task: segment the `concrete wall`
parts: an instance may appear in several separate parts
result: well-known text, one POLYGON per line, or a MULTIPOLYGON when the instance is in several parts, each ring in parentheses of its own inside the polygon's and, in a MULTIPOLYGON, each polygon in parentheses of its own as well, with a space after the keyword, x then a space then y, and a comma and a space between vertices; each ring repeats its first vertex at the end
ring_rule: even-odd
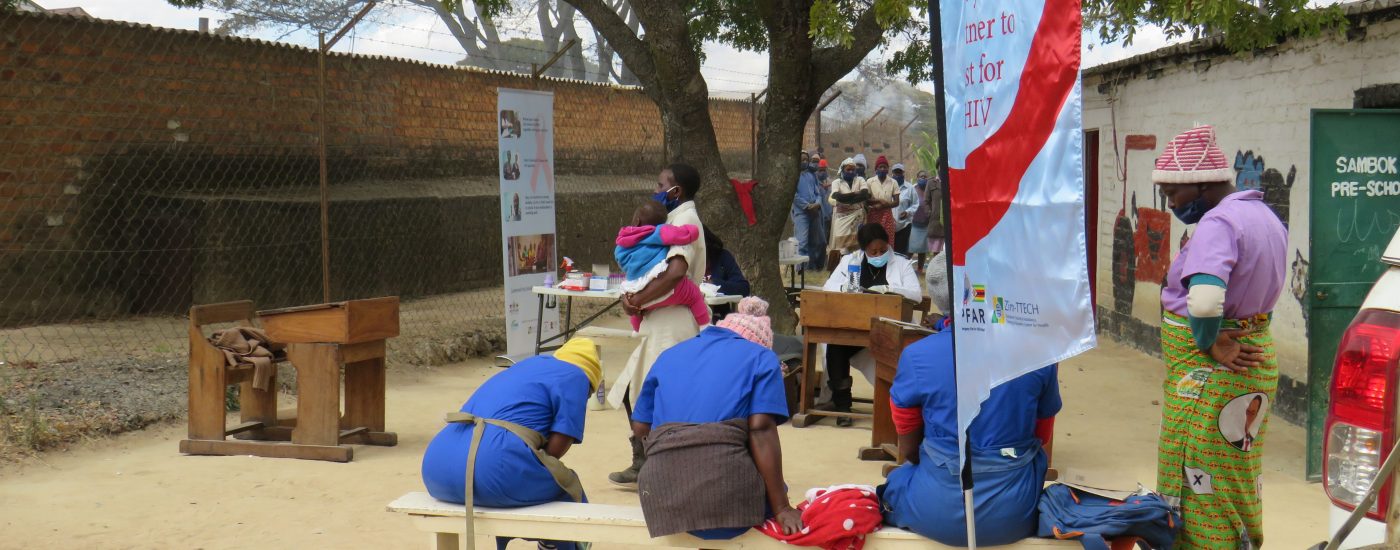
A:
POLYGON ((1293 269, 1274 315, 1273 327, 1280 360, 1279 413, 1296 422, 1306 418, 1307 342, 1303 303, 1309 256, 1309 110, 1316 108, 1351 108, 1355 90, 1371 85, 1400 82, 1400 22, 1388 16, 1355 24, 1347 36, 1288 42, 1275 48, 1238 56, 1207 48, 1159 59, 1111 65, 1108 69, 1089 69, 1083 81, 1085 130, 1099 130, 1097 261, 1097 298, 1101 331, 1155 353, 1160 322, 1160 291, 1166 268, 1192 230, 1174 218, 1158 198, 1149 178, 1154 161, 1168 140, 1197 123, 1214 125, 1227 158, 1234 160, 1238 186, 1264 189, 1271 205, 1289 227, 1289 260, 1293 269), (1156 151, 1125 150, 1128 135, 1148 135, 1156 138, 1156 151))

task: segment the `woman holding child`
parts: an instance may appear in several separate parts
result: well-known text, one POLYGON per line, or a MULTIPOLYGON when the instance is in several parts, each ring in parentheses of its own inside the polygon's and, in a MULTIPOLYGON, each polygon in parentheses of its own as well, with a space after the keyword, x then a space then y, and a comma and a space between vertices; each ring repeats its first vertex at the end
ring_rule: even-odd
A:
MULTIPOLYGON (((637 329, 641 339, 608 397, 609 403, 616 407, 624 407, 631 417, 631 403, 635 403, 643 382, 652 365, 663 351, 698 334, 701 325, 689 305, 679 304, 649 309, 659 300, 666 300, 685 280, 697 286, 703 282, 707 259, 703 228, 694 200, 700 186, 700 177, 696 168, 679 163, 668 166, 660 172, 654 198, 669 210, 664 224, 672 226, 694 226, 701 236, 685 245, 671 246, 665 254, 665 267, 641 290, 623 295, 622 304, 627 315, 640 317, 637 329)), ((633 436, 631 440, 633 460, 628 468, 608 475, 610 482, 621 487, 635 489, 637 476, 645 459, 641 440, 633 436)))

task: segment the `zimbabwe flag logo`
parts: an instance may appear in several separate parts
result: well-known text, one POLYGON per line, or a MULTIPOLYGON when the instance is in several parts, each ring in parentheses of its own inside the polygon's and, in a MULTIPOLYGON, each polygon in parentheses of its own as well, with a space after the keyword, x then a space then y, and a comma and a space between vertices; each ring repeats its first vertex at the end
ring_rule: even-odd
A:
POLYGON ((985 303, 986 299, 986 290, 985 285, 973 285, 972 289, 973 301, 979 303, 985 303))

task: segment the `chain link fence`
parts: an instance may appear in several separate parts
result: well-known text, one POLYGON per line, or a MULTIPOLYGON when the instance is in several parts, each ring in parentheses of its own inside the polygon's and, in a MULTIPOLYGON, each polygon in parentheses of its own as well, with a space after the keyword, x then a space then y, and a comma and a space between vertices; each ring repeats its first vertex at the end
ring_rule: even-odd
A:
MULTIPOLYGON (((0 13, 0 362, 30 366, 127 358, 143 361, 182 360, 186 352, 186 318, 191 305, 250 299, 260 310, 322 302, 318 53, 295 46, 84 18, 0 13)), ((663 158, 660 121, 654 106, 637 90, 333 53, 326 58, 325 117, 329 204, 329 294, 331 301, 392 295, 402 298, 401 336, 390 343, 390 363, 439 364, 503 348, 500 229, 495 108, 497 86, 554 90, 561 252, 597 261, 611 257, 610 237, 638 199, 645 195, 663 158)), ((748 167, 751 140, 749 103, 717 101, 714 108, 722 146, 735 167, 748 167)))

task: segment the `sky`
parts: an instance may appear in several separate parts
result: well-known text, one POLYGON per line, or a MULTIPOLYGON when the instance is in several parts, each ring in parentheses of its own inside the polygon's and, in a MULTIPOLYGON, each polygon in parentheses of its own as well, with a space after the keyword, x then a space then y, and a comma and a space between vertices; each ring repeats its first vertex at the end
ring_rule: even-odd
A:
MULTIPOLYGON (((434 63, 453 64, 463 57, 461 48, 434 14, 416 9, 400 9, 382 24, 354 31, 335 46, 334 51, 405 58, 434 63)), ((38 0, 39 4, 47 8, 81 7, 95 17, 170 28, 197 30, 199 17, 209 17, 214 28, 226 15, 216 11, 175 8, 163 0, 38 0)), ((766 54, 738 51, 726 45, 714 43, 705 47, 707 59, 701 69, 713 95, 724 97, 744 97, 765 87, 767 64, 766 54)), ((1132 45, 1116 44, 1098 44, 1096 37, 1088 33, 1084 35, 1083 67, 1089 67, 1152 51, 1170 43, 1159 28, 1140 29, 1132 45)), ((274 32, 259 32, 252 37, 315 47, 316 37, 306 32, 283 36, 274 32)), ((502 22, 503 37, 537 35, 537 29, 530 18, 524 22, 502 22)), ((583 31, 584 20, 580 15, 580 35, 586 47, 593 43, 592 33, 583 31)), ((925 90, 933 93, 932 82, 918 85, 925 90)), ((878 50, 871 56, 886 55, 878 50)))

